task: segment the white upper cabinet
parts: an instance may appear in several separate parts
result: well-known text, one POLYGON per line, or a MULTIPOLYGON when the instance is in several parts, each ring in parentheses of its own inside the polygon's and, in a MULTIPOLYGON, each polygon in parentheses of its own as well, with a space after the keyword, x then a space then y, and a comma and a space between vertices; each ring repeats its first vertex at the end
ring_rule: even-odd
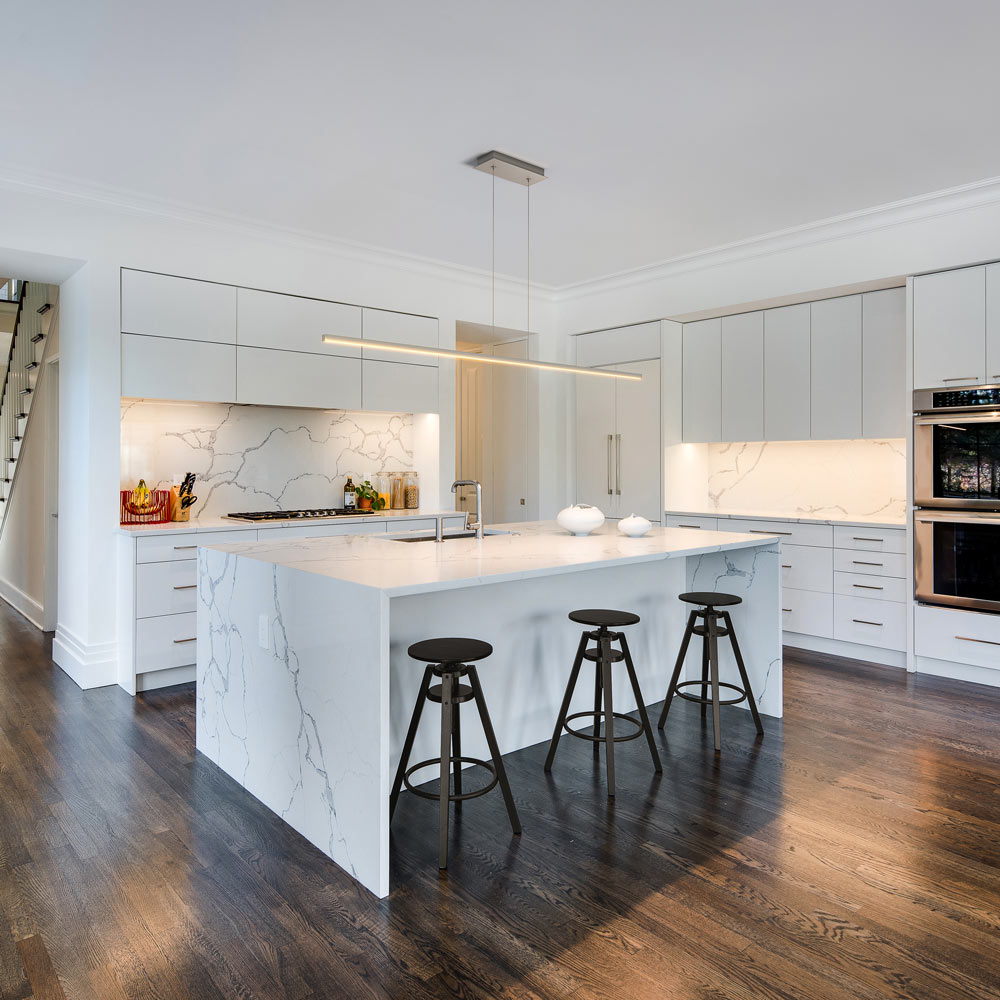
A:
POLYGON ((862 437, 862 295, 854 295, 811 302, 810 333, 810 387, 811 437, 815 439, 856 439, 862 437))
POLYGON ((1000 384, 1000 263, 986 265, 986 377, 989 384, 1000 384))
POLYGON ((236 398, 236 347, 232 345, 159 337, 123 334, 121 338, 121 395, 128 397, 206 402, 234 402, 236 398))
POLYGON ((722 440, 722 320, 717 318, 685 324, 683 328, 683 410, 682 437, 685 442, 717 442, 722 440))
POLYGON ((237 403, 358 410, 362 404, 361 359, 334 356, 327 356, 298 352, 239 346, 237 351, 237 403))
POLYGON ((360 307, 315 299, 243 288, 239 288, 237 302, 237 343, 242 346, 357 358, 361 356, 359 348, 322 344, 322 336, 329 335, 360 339, 362 335, 362 311, 360 307))
POLYGON ((438 371, 435 367, 365 359, 362 363, 361 398, 361 408, 365 410, 418 413, 439 411, 438 384, 438 371))
POLYGON ((986 266, 977 266, 918 276, 913 280, 913 343, 914 389, 983 384, 986 380, 986 266))
POLYGON ((236 319, 237 289, 232 286, 141 271, 123 269, 121 276, 121 332, 126 333, 197 341, 236 344, 236 319))
POLYGON ((803 440, 811 437, 810 378, 810 305, 805 303, 765 311, 764 329, 765 440, 803 440))
MULTIPOLYGON (((419 347, 435 348, 439 347, 437 319, 368 308, 363 308, 363 339, 419 347)), ((410 354, 380 350, 363 349, 363 358, 424 366, 437 366, 439 362, 438 356, 410 354)))
POLYGON ((576 343, 576 364, 583 367, 600 367, 661 357, 661 325, 658 321, 578 335, 574 338, 576 343))
POLYGON ((862 395, 862 437, 875 439, 901 438, 906 435, 909 408, 907 404, 905 382, 906 295, 904 287, 867 292, 862 296, 863 332, 862 395))
POLYGON ((721 440, 726 441, 761 441, 764 435, 763 313, 759 311, 724 317, 721 321, 721 440))

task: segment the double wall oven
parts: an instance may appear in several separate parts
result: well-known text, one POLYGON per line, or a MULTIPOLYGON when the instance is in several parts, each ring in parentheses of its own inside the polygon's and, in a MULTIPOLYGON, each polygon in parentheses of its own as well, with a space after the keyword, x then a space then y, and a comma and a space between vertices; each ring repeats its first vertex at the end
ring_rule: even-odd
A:
POLYGON ((925 603, 1000 612, 1000 385, 955 389, 921 390, 914 393, 914 550, 916 599, 925 603))

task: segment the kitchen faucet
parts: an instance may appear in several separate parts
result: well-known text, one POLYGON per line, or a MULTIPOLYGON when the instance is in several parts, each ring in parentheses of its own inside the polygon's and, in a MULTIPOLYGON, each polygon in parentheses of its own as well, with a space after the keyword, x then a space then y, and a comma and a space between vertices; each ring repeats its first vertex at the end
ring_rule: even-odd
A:
POLYGON ((484 531, 482 505, 482 486, 478 481, 470 480, 459 480, 452 484, 451 491, 453 494, 457 493, 457 488, 461 486, 474 486, 476 491, 476 522, 472 526, 468 522, 468 512, 466 526, 467 530, 471 528, 475 528, 476 536, 481 539, 484 537, 484 531))

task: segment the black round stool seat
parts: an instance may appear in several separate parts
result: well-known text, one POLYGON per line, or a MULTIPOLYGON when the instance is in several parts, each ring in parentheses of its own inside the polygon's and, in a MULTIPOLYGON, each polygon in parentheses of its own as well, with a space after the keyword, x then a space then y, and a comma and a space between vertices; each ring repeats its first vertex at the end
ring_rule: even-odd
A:
POLYGON ((582 609, 571 612, 568 616, 570 620, 580 624, 601 627, 620 627, 637 624, 641 620, 639 616, 633 613, 615 610, 597 609, 582 609))
POLYGON ((742 603, 742 598, 738 596, 719 592, 690 592, 679 595, 679 600, 688 603, 713 607, 737 605, 742 603))
POLYGON ((412 658, 427 663, 441 664, 446 663, 465 663, 485 658, 491 655, 493 651, 492 645, 484 641, 470 638, 446 637, 448 638, 432 638, 415 643, 408 648, 408 655, 412 658))

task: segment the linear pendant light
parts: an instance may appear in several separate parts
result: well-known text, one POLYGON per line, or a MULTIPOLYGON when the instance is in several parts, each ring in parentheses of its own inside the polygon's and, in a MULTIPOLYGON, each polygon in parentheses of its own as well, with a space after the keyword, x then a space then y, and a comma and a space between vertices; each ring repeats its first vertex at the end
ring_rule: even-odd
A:
POLYGON ((441 348, 431 348, 329 335, 324 335, 321 339, 324 344, 380 351, 449 358, 455 360, 555 371, 634 381, 642 381, 642 376, 638 374, 540 361, 526 360, 458 351, 441 348))
MULTIPOLYGON (((547 362, 511 358, 438 348, 422 347, 325 334, 321 341, 328 345, 362 348, 368 350, 449 358, 454 360, 560 372, 631 381, 643 381, 640 374, 547 362)), ((544 168, 494 150, 477 157, 475 169, 491 174, 493 181, 492 224, 493 228, 492 295, 493 321, 492 325, 495 333, 496 285, 495 251, 495 182, 497 177, 523 185, 528 189, 528 231, 527 324, 530 332, 530 186, 546 178, 544 168)))

